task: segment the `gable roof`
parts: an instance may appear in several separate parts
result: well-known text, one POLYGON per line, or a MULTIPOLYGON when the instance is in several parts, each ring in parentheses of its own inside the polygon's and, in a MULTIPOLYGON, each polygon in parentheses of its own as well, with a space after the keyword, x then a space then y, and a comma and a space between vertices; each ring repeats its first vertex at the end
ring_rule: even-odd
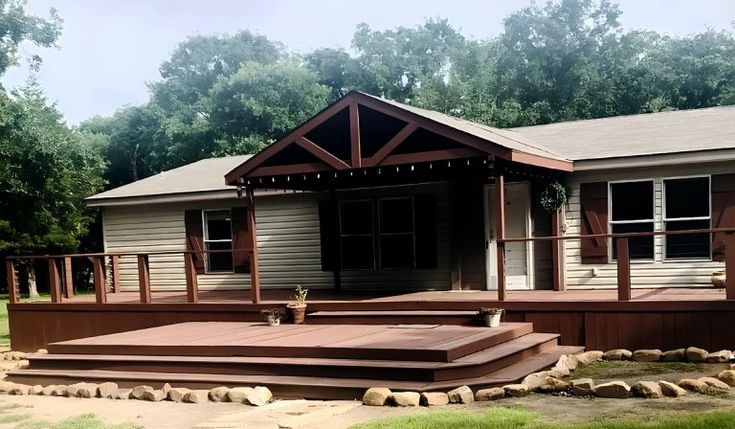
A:
POLYGON ((735 105, 717 107, 672 111, 567 122, 516 128, 511 130, 530 139, 543 142, 546 146, 574 161, 584 161, 611 158, 674 154, 735 148, 735 105))
POLYGON ((165 196, 178 194, 185 195, 208 192, 230 192, 234 195, 237 187, 224 184, 223 176, 233 168, 249 159, 252 155, 233 156, 204 159, 170 170, 88 197, 85 201, 91 206, 98 206, 111 201, 118 201, 132 198, 165 196))

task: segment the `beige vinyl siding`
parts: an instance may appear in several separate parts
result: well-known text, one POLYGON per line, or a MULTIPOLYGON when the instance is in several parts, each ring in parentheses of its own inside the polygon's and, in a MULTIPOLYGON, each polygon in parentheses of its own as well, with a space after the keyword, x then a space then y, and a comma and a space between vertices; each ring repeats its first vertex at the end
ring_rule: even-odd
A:
MULTIPOLYGON (((318 212, 318 196, 306 194, 288 194, 256 198, 256 215, 261 282, 262 288, 292 288, 298 283, 310 288, 333 287, 332 274, 321 270, 318 212)), ((242 205, 242 201, 234 199, 207 202, 104 207, 104 238, 107 252, 145 252, 182 251, 186 249, 185 236, 184 211, 192 209, 216 209, 242 205)), ((185 290, 183 255, 151 255, 150 260, 151 290, 185 290)), ((245 289, 250 287, 250 274, 218 273, 198 275, 198 282, 201 290, 245 289)), ((138 289, 137 262, 134 257, 122 257, 121 262, 121 286, 123 290, 134 291, 138 289)))
POLYGON ((449 208, 448 187, 446 183, 433 184, 344 191, 339 193, 339 198, 344 199, 352 198, 356 199, 367 198, 385 198, 423 194, 435 194, 437 207, 436 215, 437 235, 437 269, 428 269, 403 270, 397 269, 373 270, 347 270, 341 271, 342 286, 346 289, 429 289, 445 290, 451 288, 451 278, 449 266, 449 208))
MULTIPOLYGON (((568 183, 571 193, 564 215, 565 235, 577 235, 581 233, 580 183, 591 182, 646 179, 654 179, 654 228, 658 231, 663 230, 663 220, 662 207, 663 203, 662 184, 664 178, 729 173, 735 172, 735 167, 724 163, 699 165, 685 165, 638 169, 575 173, 570 176, 568 183)), ((713 272, 724 268, 724 263, 701 260, 664 260, 664 236, 654 237, 654 261, 631 261, 631 279, 633 287, 674 287, 711 286, 710 278, 713 272)), ((617 272, 615 263, 601 264, 581 264, 580 240, 569 240, 565 242, 565 273, 567 286, 571 289, 578 288, 616 288, 617 272)))

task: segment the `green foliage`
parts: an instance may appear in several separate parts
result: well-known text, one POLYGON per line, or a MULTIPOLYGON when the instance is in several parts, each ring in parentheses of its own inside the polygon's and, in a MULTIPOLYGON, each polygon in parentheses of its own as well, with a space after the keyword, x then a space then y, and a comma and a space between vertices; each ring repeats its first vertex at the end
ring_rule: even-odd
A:
MULTIPOLYGON (((62 21, 54 8, 49 10, 49 19, 26 14, 25 7, 27 2, 20 0, 0 0, 0 75, 4 74, 9 68, 18 64, 18 50, 22 42, 30 43, 43 47, 50 47, 54 46, 61 33, 61 27, 62 21)), ((37 70, 42 60, 38 55, 28 58, 32 69, 37 70)))
POLYGON ((567 201, 567 191, 564 185, 557 181, 552 181, 547 184, 541 192, 539 202, 542 208, 549 212, 555 212, 565 205, 567 201))
POLYGON ((308 289, 303 288, 301 285, 297 285, 294 295, 292 298, 294 302, 298 305, 305 305, 308 293, 308 289))

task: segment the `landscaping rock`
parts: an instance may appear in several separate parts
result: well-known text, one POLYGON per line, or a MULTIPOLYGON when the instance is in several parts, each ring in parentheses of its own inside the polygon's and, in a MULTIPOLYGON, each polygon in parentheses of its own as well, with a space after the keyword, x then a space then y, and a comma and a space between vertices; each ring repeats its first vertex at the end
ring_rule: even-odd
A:
POLYGON ((679 349, 669 350, 662 353, 661 361, 666 362, 681 362, 686 360, 685 349, 681 348, 679 349))
POLYGON ((420 394, 416 392, 396 392, 391 395, 390 400, 391 404, 401 407, 410 407, 419 406, 420 402, 420 394))
POLYGON ((369 388, 363 396, 362 400, 364 405, 373 406, 384 406, 389 398, 391 397, 392 393, 390 389, 386 388, 376 387, 378 388, 369 388))
POLYGON ((204 403, 208 401, 208 390, 188 390, 184 395, 181 402, 190 403, 204 403))
POLYGON ((571 371, 575 370, 578 365, 578 361, 575 355, 562 355, 558 360, 555 366, 555 368, 563 366, 567 368, 570 372, 571 371))
POLYGON ((602 360, 604 353, 601 351, 589 351, 575 355, 577 359, 579 365, 585 366, 598 361, 602 360))
POLYGON ((167 398, 171 401, 176 402, 182 402, 184 398, 184 397, 190 390, 186 388, 171 388, 168 392, 167 398))
POLYGON ((700 380, 694 379, 682 379, 677 382, 678 386, 688 391, 703 394, 709 394, 709 386, 704 382, 700 380))
POLYGON ((16 385, 7 392, 10 395, 28 395, 30 392, 30 386, 21 384, 14 384, 16 385))
POLYGON ((18 368, 19 364, 18 361, 0 361, 0 372, 4 372, 11 371, 17 368, 18 368))
POLYGON ((721 351, 714 352, 709 354, 706 361, 709 363, 727 363, 732 359, 733 355, 732 351, 728 350, 719 350, 721 351))
POLYGON ((6 360, 18 361, 26 358, 26 353, 17 351, 9 351, 4 353, 3 354, 3 359, 6 360))
POLYGON ((661 360, 662 351, 658 349, 641 349, 633 352, 632 356, 632 360, 638 362, 657 362, 661 360))
POLYGON ((155 402, 159 402, 166 399, 166 394, 161 390, 153 390, 149 391, 146 391, 141 394, 140 399, 144 401, 155 402))
POLYGON ((171 391, 172 387, 169 383, 164 383, 164 384, 161 389, 168 398, 168 393, 171 391))
POLYGON ((530 390, 536 390, 547 376, 551 376, 549 371, 543 371, 539 372, 530 374, 523 379, 521 383, 529 387, 530 390))
POLYGON ((538 387, 537 391, 548 393, 565 391, 569 389, 569 383, 560 379, 553 377, 547 376, 538 387))
POLYGON ((145 385, 140 385, 142 386, 137 386, 135 387, 131 390, 129 398, 132 399, 140 400, 142 396, 145 392, 149 392, 154 390, 153 387, 145 385))
POLYGON ((614 381, 611 382, 600 384, 594 387, 593 391, 595 396, 609 398, 626 398, 630 396, 631 389, 629 385, 622 381, 614 381))
POLYGON ((57 385, 53 391, 51 396, 64 397, 68 396, 67 393, 67 386, 61 385, 57 385))
POLYGON ((531 391, 528 385, 522 384, 512 384, 503 386, 503 388, 507 397, 524 397, 529 395, 531 391))
POLYGON ((130 395, 132 391, 132 389, 117 389, 112 395, 112 399, 122 400, 125 399, 130 399, 130 395))
POLYGON ((81 387, 86 383, 78 383, 72 384, 68 386, 66 391, 68 397, 78 397, 78 392, 81 387))
POLYGON ((48 350, 44 348, 41 348, 36 351, 37 354, 48 354, 48 350))
POLYGON ((640 381, 631 386, 631 391, 634 396, 650 399, 657 399, 662 397, 663 395, 661 388, 657 382, 649 381, 640 381))
POLYGON ((273 396, 271 391, 267 387, 261 386, 256 386, 251 393, 247 396, 247 404, 255 406, 261 406, 265 405, 273 400, 273 396))
POLYGON ((660 380, 658 383, 663 395, 669 397, 679 397, 685 395, 687 391, 673 383, 664 380, 660 380))
POLYGON ((474 395, 471 389, 467 386, 462 386, 448 392, 447 394, 449 398, 450 403, 456 403, 465 404, 469 403, 474 402, 474 395))
POLYGON ((230 388, 222 386, 223 387, 218 387, 214 388, 209 391, 209 400, 215 402, 227 402, 227 394, 230 388))
POLYGON ((0 393, 2 393, 6 394, 15 387, 16 383, 5 381, 0 381, 0 393))
POLYGON ((420 396, 420 404, 426 406, 438 406, 447 405, 449 402, 449 397, 446 393, 442 392, 423 392, 420 396))
POLYGON ((709 353, 705 350, 700 348, 694 347, 690 347, 685 350, 685 356, 688 361, 693 362, 706 362, 709 353))
POLYGON ((730 389, 729 385, 716 378, 712 377, 702 377, 698 379, 698 380, 703 382, 709 386, 710 388, 724 393, 729 391, 730 389))
POLYGON ((625 349, 612 349, 605 352, 603 356, 603 360, 612 361, 616 361, 631 360, 632 356, 632 351, 625 349))
POLYGON ((76 396, 82 398, 93 398, 98 396, 98 385, 94 383, 82 383, 82 385, 78 388, 76 396))
MULTIPOLYGON (((227 401, 235 403, 242 403, 246 402, 247 398, 254 389, 250 387, 237 387, 228 390, 227 395, 227 401)), ((383 405, 388 396, 390 396, 390 390, 383 401, 383 405)))
POLYGON ((495 388, 481 389, 475 392, 475 401, 488 401, 497 400, 505 397, 505 390, 501 387, 493 387, 495 388))
POLYGON ((112 398, 114 394, 118 391, 119 387, 117 383, 111 382, 105 382, 98 385, 98 396, 102 398, 112 398))
POLYGON ((576 396, 588 396, 593 394, 595 385, 594 381, 590 378, 582 378, 573 380, 570 382, 572 394, 576 396))
POLYGON ((718 374, 718 379, 727 384, 730 386, 735 386, 735 370, 724 370, 718 374))
POLYGON ((45 396, 51 396, 54 394, 53 393, 57 387, 56 385, 50 385, 42 388, 40 395, 45 396))

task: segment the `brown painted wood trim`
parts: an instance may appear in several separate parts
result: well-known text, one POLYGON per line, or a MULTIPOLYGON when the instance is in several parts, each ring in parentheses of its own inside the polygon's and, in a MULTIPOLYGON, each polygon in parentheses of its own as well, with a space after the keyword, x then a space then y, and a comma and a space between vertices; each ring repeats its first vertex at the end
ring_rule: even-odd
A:
POLYGON ((107 294, 105 282, 104 271, 104 256, 97 256, 92 258, 93 262, 93 273, 95 293, 96 303, 101 304, 105 304, 107 301, 107 294))
POLYGON ((483 153, 471 148, 459 148, 453 149, 430 151, 404 154, 392 155, 386 157, 379 165, 384 166, 401 165, 413 163, 430 162, 438 162, 442 161, 451 162, 452 160, 473 157, 483 156, 483 153))
POLYGON ((250 208, 247 211, 247 215, 248 231, 251 237, 252 251, 250 258, 251 278, 251 292, 252 302, 255 304, 259 304, 261 300, 260 293, 259 264, 257 238, 254 192, 253 188, 247 188, 245 196, 246 200, 246 205, 250 208))
POLYGON ((569 172, 573 172, 573 161, 560 160, 552 158, 544 157, 540 155, 532 154, 526 152, 522 152, 514 149, 511 153, 511 161, 519 163, 561 171, 569 172))
POLYGON ((15 267, 15 262, 11 259, 6 259, 6 275, 8 287, 9 295, 9 303, 11 304, 20 303, 18 284, 15 267))
POLYGON ((112 289, 112 293, 117 293, 121 291, 120 286, 120 267, 119 254, 110 256, 111 261, 112 277, 111 281, 112 289))
POLYGON ((294 143, 303 148, 330 166, 338 170, 345 170, 351 168, 348 164, 336 157, 313 142, 304 137, 300 137, 294 143))
MULTIPOLYGON (((566 290, 566 286, 563 280, 563 262, 561 256, 561 243, 557 240, 551 241, 552 253, 552 277, 553 289, 556 291, 562 291, 566 290)), ((561 230, 561 209, 554 211, 551 215, 551 227, 553 235, 558 236, 561 230)))
POLYGON ((149 259, 148 255, 138 255, 137 258, 138 274, 140 299, 141 303, 146 304, 150 304, 151 302, 150 271, 149 264, 149 259))
POLYGON ((185 266, 186 287, 187 291, 187 302, 192 303, 197 303, 199 299, 198 288, 198 282, 197 275, 196 271, 194 267, 193 255, 189 254, 184 254, 185 266))
POLYGON ((729 301, 735 299, 735 233, 725 234, 724 242, 725 246, 726 279, 726 297, 729 301))
POLYGON ((61 290, 61 278, 57 259, 53 258, 48 258, 48 265, 49 287, 50 289, 51 301, 55 303, 60 303, 62 299, 61 290))
POLYGON ((68 299, 74 297, 73 273, 72 258, 68 256, 63 258, 64 266, 64 273, 63 290, 64 298, 68 299))
POLYGON ((617 269, 617 276, 618 298, 619 301, 631 301, 631 279, 630 258, 628 238, 617 238, 616 245, 617 269))
POLYGON ((372 167, 379 164, 394 150, 414 132, 419 128, 415 123, 409 123, 399 131, 382 147, 371 157, 366 159, 364 163, 365 167, 372 167))
POLYGON ((505 243, 499 240, 505 239, 505 181, 503 173, 498 173, 495 178, 495 218, 496 224, 495 228, 497 249, 497 288, 499 301, 505 301, 507 297, 506 289, 505 250, 505 243))
POLYGON ((302 174, 311 173, 326 172, 332 170, 328 164, 320 163, 302 163, 300 164, 295 164, 279 166, 272 166, 258 167, 251 172, 251 176, 255 177, 264 176, 271 176, 295 174, 302 174))
POLYGON ((357 103, 352 100, 349 105, 350 138, 351 142, 351 168, 361 168, 362 164, 359 116, 359 111, 357 103))

